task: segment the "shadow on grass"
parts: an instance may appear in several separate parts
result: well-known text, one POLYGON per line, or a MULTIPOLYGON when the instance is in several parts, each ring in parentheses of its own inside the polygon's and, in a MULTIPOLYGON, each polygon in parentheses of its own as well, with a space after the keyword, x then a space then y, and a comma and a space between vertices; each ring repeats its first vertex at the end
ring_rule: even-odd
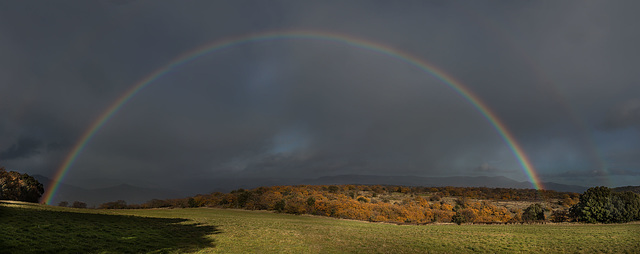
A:
POLYGON ((145 253, 149 252, 160 253, 180 253, 196 251, 203 248, 215 246, 213 240, 208 235, 220 233, 215 226, 196 224, 183 224, 187 219, 165 218, 154 218, 131 216, 45 210, 34 208, 22 208, 7 206, 2 206, 0 201, 0 253, 145 253))

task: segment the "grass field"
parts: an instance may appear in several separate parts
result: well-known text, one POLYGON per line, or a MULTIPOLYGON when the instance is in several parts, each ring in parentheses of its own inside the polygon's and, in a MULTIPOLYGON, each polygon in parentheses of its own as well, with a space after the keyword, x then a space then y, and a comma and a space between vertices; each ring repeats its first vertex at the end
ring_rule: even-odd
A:
POLYGON ((98 210, 65 208, 16 202, 0 201, 0 253, 141 253, 183 253, 187 252, 204 253, 245 253, 249 252, 266 253, 280 252, 291 253, 333 253, 337 252, 380 253, 422 253, 426 252, 449 253, 481 252, 490 253, 538 252, 551 253, 569 252, 574 253, 640 253, 640 224, 591 225, 577 224, 515 225, 398 225, 362 222, 310 216, 300 216, 259 211, 229 210, 204 208, 182 209, 123 210, 98 210))

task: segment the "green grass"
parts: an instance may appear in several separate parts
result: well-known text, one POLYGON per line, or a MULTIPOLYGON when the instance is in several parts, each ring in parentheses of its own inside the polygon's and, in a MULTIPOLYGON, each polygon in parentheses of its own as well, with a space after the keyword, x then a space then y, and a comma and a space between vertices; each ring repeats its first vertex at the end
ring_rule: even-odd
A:
POLYGON ((209 225, 195 224, 187 219, 171 218, 157 218, 133 216, 103 214, 98 211, 82 209, 60 208, 34 204, 0 201, 0 253, 126 253, 157 252, 161 253, 174 252, 188 252, 214 246, 209 235, 215 235, 219 231, 213 226, 209 225))
POLYGON ((449 253, 481 252, 490 253, 538 252, 545 253, 640 253, 640 224, 589 225, 579 224, 513 225, 397 225, 334 219, 321 217, 278 214, 268 212, 201 208, 187 209, 115 210, 97 210, 62 208, 47 206, 0 203, 0 246, 8 246, 12 252, 95 252, 99 253, 148 252, 245 253, 249 252, 268 253, 282 252, 289 253, 334 253, 338 252, 377 253, 422 253, 426 252, 449 253))

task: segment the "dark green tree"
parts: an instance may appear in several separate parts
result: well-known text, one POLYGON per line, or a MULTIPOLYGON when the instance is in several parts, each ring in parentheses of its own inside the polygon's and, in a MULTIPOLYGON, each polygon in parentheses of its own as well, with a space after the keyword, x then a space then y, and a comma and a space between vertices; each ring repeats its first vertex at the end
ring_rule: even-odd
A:
POLYGON ((632 192, 627 192, 617 193, 613 192, 611 198, 611 214, 609 222, 620 223, 638 220, 640 220, 640 196, 632 192))
POLYGON ((544 221, 545 219, 544 211, 543 207, 539 204, 536 203, 531 205, 524 210, 522 216, 522 220, 526 222, 533 222, 544 221))
POLYGON ((23 174, 13 171, 6 171, 5 167, 0 167, 0 199, 14 200, 19 201, 33 202, 37 203, 44 192, 44 186, 32 177, 27 174, 23 174))
POLYGON ((581 195, 577 204, 571 207, 570 211, 571 215, 576 221, 592 223, 601 222, 610 222, 612 217, 611 212, 612 204, 611 200, 612 192, 608 187, 602 186, 590 188, 581 195))

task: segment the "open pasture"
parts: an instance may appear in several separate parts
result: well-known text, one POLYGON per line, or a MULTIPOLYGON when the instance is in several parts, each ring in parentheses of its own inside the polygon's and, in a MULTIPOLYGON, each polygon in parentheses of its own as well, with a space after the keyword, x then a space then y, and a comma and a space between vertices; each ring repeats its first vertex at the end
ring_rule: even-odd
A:
POLYGON ((101 210, 65 208, 18 202, 0 201, 0 252, 5 253, 165 253, 245 253, 250 252, 321 253, 334 252, 379 253, 422 253, 426 252, 449 253, 482 252, 489 253, 539 252, 550 253, 570 252, 575 253, 634 253, 640 251, 640 224, 552 224, 530 225, 457 225, 452 224, 428 225, 400 225, 344 220, 313 216, 304 216, 255 211, 204 208, 129 210, 101 210))

